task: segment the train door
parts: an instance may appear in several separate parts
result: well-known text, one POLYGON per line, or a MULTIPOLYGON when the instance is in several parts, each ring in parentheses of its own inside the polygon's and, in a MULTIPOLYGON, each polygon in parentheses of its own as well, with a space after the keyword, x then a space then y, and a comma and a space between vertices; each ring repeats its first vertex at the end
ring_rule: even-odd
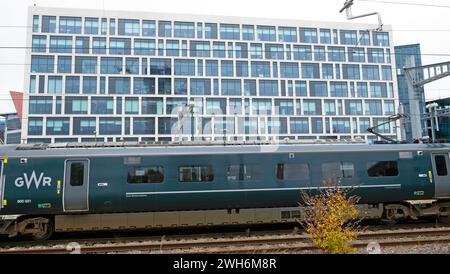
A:
POLYGON ((449 154, 445 153, 440 154, 432 154, 432 159, 434 176, 435 184, 435 196, 441 198, 446 197, 450 197, 450 167, 449 154))
POLYGON ((63 196, 63 208, 65 212, 74 212, 89 211, 89 160, 80 160, 76 159, 74 160, 66 160, 65 165, 64 183, 63 196))
POLYGON ((4 163, 3 159, 0 158, 0 163, 1 161, 0 168, 0 211, 1 211, 3 207, 4 195, 4 185, 3 168, 4 163))

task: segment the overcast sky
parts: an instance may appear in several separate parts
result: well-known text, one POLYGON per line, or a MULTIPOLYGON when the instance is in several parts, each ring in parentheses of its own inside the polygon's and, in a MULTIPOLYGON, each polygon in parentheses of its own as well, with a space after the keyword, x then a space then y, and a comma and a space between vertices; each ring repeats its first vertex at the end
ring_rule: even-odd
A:
MULTIPOLYGON (((339 14, 345 0, 228 0, 224 1, 206 0, 63 0, 20 0, 12 1, 0 0, 0 113, 15 111, 12 103, 8 101, 10 90, 23 91, 24 71, 25 67, 25 51, 21 49, 1 49, 1 47, 9 46, 26 47, 26 31, 27 7, 33 5, 42 6, 72 8, 85 8, 115 10, 122 10, 176 13, 182 13, 273 18, 346 22, 345 13, 339 14), (4 26, 23 26, 14 28, 4 26), (6 64, 21 64, 19 65, 4 65, 6 64)), ((427 64, 450 61, 450 8, 439 8, 418 6, 398 5, 355 0, 353 15, 376 11, 381 13, 384 24, 393 26, 394 32, 394 45, 400 45, 416 43, 421 43, 423 56, 422 61, 427 64), (425 54, 447 54, 447 56, 434 56, 425 54)), ((450 77, 425 86, 427 99, 450 97, 450 77)), ((398 2, 421 3, 443 5, 450 5, 450 0, 390 0, 398 2)), ((376 16, 353 20, 362 23, 377 23, 376 16)))

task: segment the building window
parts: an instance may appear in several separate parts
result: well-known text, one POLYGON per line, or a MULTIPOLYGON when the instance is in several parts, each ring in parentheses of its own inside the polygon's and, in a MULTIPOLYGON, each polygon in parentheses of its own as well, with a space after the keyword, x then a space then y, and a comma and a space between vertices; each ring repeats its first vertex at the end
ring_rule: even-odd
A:
POLYGON ((97 77, 89 77, 85 76, 87 77, 83 77, 83 89, 82 93, 85 94, 96 94, 97 92, 97 77))
POLYGON ((319 97, 327 97, 328 95, 328 91, 327 82, 319 81, 310 81, 310 96, 319 97))
POLYGON ((263 59, 263 51, 262 44, 252 44, 254 43, 250 44, 250 55, 251 59, 263 59))
POLYGON ((205 38, 208 39, 217 39, 218 37, 217 24, 213 23, 205 23, 205 38))
POLYGON ((122 58, 118 57, 101 57, 101 74, 121 74, 123 69, 122 58))
POLYGON ((41 97, 36 97, 30 96, 29 103, 29 114, 52 114, 53 105, 52 101, 53 103, 52 97, 45 97, 39 96, 41 97))
POLYGON ((348 49, 348 61, 351 62, 359 62, 364 63, 365 61, 365 52, 364 48, 360 48, 350 47, 348 49))
POLYGON ((113 114, 114 112, 114 102, 113 98, 107 97, 92 97, 91 102, 91 114, 113 114))
MULTIPOLYGON (((175 59, 174 64, 174 70, 175 75, 190 76, 195 76, 195 60, 177 59, 175 59)), ((208 73, 208 68, 207 71, 208 73)))
POLYGON ((80 77, 76 76, 67 76, 66 78, 65 93, 74 94, 78 94, 80 91, 80 77))
POLYGON ((74 118, 73 134, 86 135, 92 135, 96 134, 96 124, 97 126, 96 118, 74 118))
POLYGON ((155 40, 151 39, 135 39, 134 42, 134 54, 137 55, 141 55, 154 56, 156 51, 156 44, 155 40))
POLYGON ((220 39, 225 40, 240 40, 240 25, 234 24, 220 24, 220 39))
POLYGON ((61 94, 62 92, 62 77, 60 76, 48 76, 48 93, 51 94, 61 94))
POLYGON ((370 90, 370 94, 372 98, 386 98, 387 96, 387 88, 386 83, 378 83, 372 82, 369 84, 370 90))
POLYGON ((133 118, 133 134, 138 135, 151 135, 155 134, 155 118, 133 118))
POLYGON ((99 129, 100 133, 98 134, 103 135, 121 135, 122 133, 122 119, 120 118, 100 118, 99 129))
POLYGON ((70 122, 69 118, 47 118, 46 134, 49 135, 69 135, 70 129, 70 122))
POLYGON ((279 95, 278 82, 277 80, 259 80, 259 95, 262 96, 277 96, 279 95))
POLYGON ((265 58, 267 59, 271 59, 284 60, 284 49, 283 45, 273 44, 265 44, 265 58))
POLYGON ((181 79, 179 78, 177 79, 178 78, 174 79, 174 94, 177 95, 187 95, 187 79, 181 79))
POLYGON ((33 15, 33 32, 39 32, 39 15, 33 15))
POLYGON ((109 94, 130 94, 130 88, 131 86, 130 81, 131 83, 130 78, 126 77, 109 77, 109 85, 108 90, 109 94))
POLYGON ((139 58, 126 58, 126 65, 125 70, 126 74, 135 74, 135 75, 139 74, 139 58))
POLYGON ((190 56, 193 57, 210 57, 210 42, 198 41, 190 41, 190 56))
POLYGON ((301 63, 302 71, 302 78, 306 79, 317 78, 317 79, 320 78, 320 73, 319 64, 317 63, 301 63))
POLYGON ((194 182, 210 182, 214 180, 214 176, 213 169, 211 165, 206 165, 208 166, 182 166, 178 168, 178 181, 181 182, 191 183, 194 182))
POLYGON ((106 38, 93 38, 93 46, 92 50, 93 54, 106 54, 106 50, 107 46, 106 42, 106 38))
POLYGON ((333 97, 348 97, 348 86, 347 82, 330 82, 330 96, 333 97))
POLYGON ((151 59, 150 66, 150 74, 153 75, 170 75, 172 74, 171 63, 171 59, 151 59))
POLYGON ((358 42, 357 37, 357 31, 347 30, 341 30, 340 33, 340 38, 341 44, 346 45, 357 45, 358 42))
POLYGON ((158 81, 158 94, 171 94, 172 89, 172 85, 171 78, 159 78, 158 81))
POLYGON ((78 53, 85 54, 89 54, 90 50, 90 38, 88 37, 76 37, 75 52, 78 53))
MULTIPOLYGON (((143 98, 142 101, 142 114, 160 115, 163 114, 163 102, 162 98, 143 98)), ((167 114, 171 114, 169 111, 167 114)), ((161 132, 158 133, 162 134, 161 132)))
POLYGON ((59 22, 59 33, 76 34, 81 34, 82 25, 82 21, 81 18, 77 17, 60 17, 59 22))
POLYGON ((151 167, 132 167, 128 168, 127 177, 127 182, 130 184, 145 184, 162 183, 164 180, 164 168, 161 166, 153 166, 151 167))
POLYGON ((193 95, 211 95, 211 80, 209 79, 191 79, 190 82, 190 94, 193 95))
POLYGON ((174 22, 174 37, 183 38, 195 38, 195 25, 194 23, 186 22, 174 22))
POLYGON ((227 96, 239 96, 242 94, 241 85, 241 80, 227 79, 222 79, 221 83, 222 87, 222 95, 227 96))
POLYGON ((360 75, 360 66, 358 65, 343 64, 342 68, 343 70, 343 79, 354 80, 358 80, 361 78, 360 75))
POLYGON ((375 65, 363 65, 362 68, 363 76, 363 80, 380 80, 379 66, 375 65))
POLYGON ((41 52, 45 53, 46 52, 47 36, 43 35, 33 35, 32 38, 32 52, 41 52))
POLYGON ((29 120, 28 129, 28 134, 36 136, 37 135, 42 135, 43 133, 43 119, 41 118, 31 118, 30 116, 29 120))
POLYGON ((34 73, 53 73, 54 71, 54 56, 46 56, 32 55, 31 66, 31 72, 34 73))
POLYGON ((56 16, 42 16, 42 32, 45 33, 55 33, 56 31, 56 16))
POLYGON ((149 37, 154 37, 156 34, 156 21, 148 20, 143 20, 142 27, 142 36, 149 37))
POLYGON ((343 47, 336 47, 328 46, 328 61, 335 62, 344 62, 346 61, 345 54, 345 48, 343 47))
POLYGON ((303 101, 303 105, 304 115, 322 115, 322 113, 321 100, 306 99, 304 100, 303 101))
POLYGON ((96 74, 97 72, 97 57, 84 57, 79 56, 75 57, 75 73, 86 74, 96 74))
POLYGON ((365 103, 365 115, 382 115, 382 107, 381 100, 366 100, 365 103))
POLYGON ((303 43, 317 43, 317 29, 313 28, 300 28, 300 42, 303 43))
POLYGON ((256 80, 251 80, 245 79, 244 82, 244 95, 247 96, 256 96, 257 92, 257 89, 256 80))
POLYGON ((233 77, 234 75, 234 68, 233 61, 223 60, 221 62, 221 76, 224 77, 233 77))
POLYGON ((131 39, 121 38, 110 38, 109 48, 109 53, 113 55, 131 55, 131 39))
POLYGON ((297 63, 287 63, 281 62, 280 65, 280 74, 281 78, 298 78, 299 76, 299 64, 297 63))
POLYGON ((323 44, 331 44, 331 33, 329 29, 321 29, 319 30, 320 36, 320 43, 323 44))
POLYGON ((85 22, 84 33, 87 34, 91 34, 98 35, 99 29, 99 19, 97 18, 85 18, 85 22))
POLYGON ((372 48, 368 48, 368 62, 371 63, 384 63, 384 49, 372 48))
POLYGON ((129 36, 139 36, 140 34, 140 22, 139 20, 119 19, 118 22, 118 35, 129 36))
POLYGON ((298 41, 297 36, 297 29, 292 27, 279 27, 278 29, 279 41, 282 42, 290 42, 295 43, 298 41))
POLYGON ((73 48, 72 41, 72 37, 58 36, 50 36, 50 53, 72 53, 72 46, 73 48))
POLYGON ((258 40, 263 41, 276 41, 276 28, 272 26, 257 26, 257 34, 258 40))
POLYGON ((362 109, 362 104, 361 100, 346 100, 346 115, 361 115, 363 114, 362 109))
POLYGON ((160 37, 172 37, 172 23, 169 21, 159 21, 158 24, 158 33, 160 37))
POLYGON ((236 61, 236 76, 239 77, 247 77, 249 76, 249 72, 248 63, 247 61, 236 61))
POLYGON ((155 78, 143 78, 138 77, 134 78, 134 90, 133 88, 134 94, 155 94, 156 91, 155 78))
POLYGON ((390 46, 389 39, 389 34, 386 32, 372 32, 373 38, 373 45, 376 46, 388 47, 390 46))
POLYGON ((290 120, 291 134, 309 134, 309 122, 307 118, 296 118, 292 117, 290 120))
POLYGON ((88 114, 88 101, 87 97, 66 97, 65 102, 65 114, 88 114))

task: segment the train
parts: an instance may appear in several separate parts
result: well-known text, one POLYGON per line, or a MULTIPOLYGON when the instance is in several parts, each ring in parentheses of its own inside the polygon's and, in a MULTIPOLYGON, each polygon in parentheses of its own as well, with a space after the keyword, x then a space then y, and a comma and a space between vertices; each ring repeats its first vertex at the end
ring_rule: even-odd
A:
POLYGON ((33 144, 0 147, 0 233, 10 236, 27 235, 38 241, 49 239, 54 232, 98 231, 115 230, 152 229, 172 227, 199 227, 294 222, 301 217, 301 191, 316 191, 321 188, 323 180, 338 178, 341 186, 354 188, 351 193, 361 197, 358 206, 364 217, 394 223, 400 220, 434 216, 443 222, 450 222, 450 144, 282 144, 242 144, 238 145, 202 144, 193 145, 173 144, 96 144, 86 145, 80 144, 33 144))

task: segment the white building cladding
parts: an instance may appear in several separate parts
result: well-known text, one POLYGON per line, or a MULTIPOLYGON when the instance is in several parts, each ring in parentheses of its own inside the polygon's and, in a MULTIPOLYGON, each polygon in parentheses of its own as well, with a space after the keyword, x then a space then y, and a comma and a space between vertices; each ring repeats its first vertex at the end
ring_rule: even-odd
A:
MULTIPOLYGON (((381 32, 370 31, 378 27, 374 25, 191 15, 62 9, 31 7, 29 11, 29 25, 27 63, 32 65, 27 70, 25 82, 29 105, 24 103, 23 138, 29 142, 142 141, 177 140, 180 136, 220 140, 285 139, 340 139, 361 136, 370 141, 374 138, 365 131, 369 126, 379 124, 388 116, 395 114, 398 103, 397 85, 391 56, 394 52, 390 27, 381 32), (190 117, 189 105, 193 105, 194 119, 190 117)), ((387 126, 381 131, 391 136, 397 135, 397 127, 387 126)))

